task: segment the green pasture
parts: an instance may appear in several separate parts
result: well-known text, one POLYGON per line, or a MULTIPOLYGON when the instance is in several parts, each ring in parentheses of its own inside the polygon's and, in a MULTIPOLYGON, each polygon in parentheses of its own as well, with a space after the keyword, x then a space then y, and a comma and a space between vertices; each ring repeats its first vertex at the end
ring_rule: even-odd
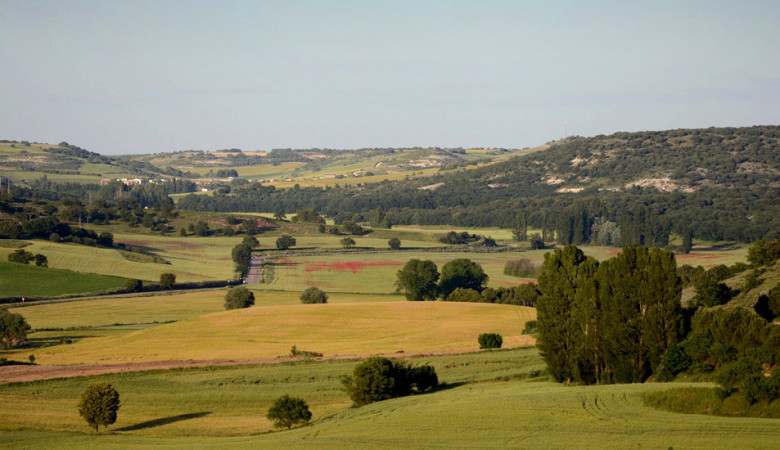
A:
MULTIPOLYGON (((265 418, 265 413, 275 398, 284 393, 304 397, 311 408, 315 420, 320 420, 348 409, 351 403, 341 386, 340 377, 349 375, 357 362, 353 360, 302 361, 290 363, 152 371, 0 385, 0 399, 5 407, 0 410, 0 430, 26 429, 89 433, 86 424, 78 415, 74 406, 83 387, 91 381, 107 381, 117 388, 122 403, 117 422, 111 429, 128 437, 137 436, 243 436, 271 430, 272 426, 265 418)), ((458 355, 410 358, 415 365, 430 364, 434 366, 441 381, 453 384, 500 379, 521 379, 542 371, 544 366, 535 348, 509 351, 492 351, 458 355)))
MULTIPOLYGON (((49 267, 77 272, 138 279, 158 282, 161 273, 169 272, 175 274, 179 282, 230 279, 234 277, 234 267, 231 257, 231 249, 241 241, 242 237, 195 237, 164 236, 145 234, 115 233, 115 243, 124 243, 129 247, 137 247, 146 253, 161 258, 170 264, 154 263, 153 259, 142 254, 122 251, 117 249, 100 248, 67 243, 57 243, 44 240, 30 240, 31 245, 24 248, 28 252, 44 254, 48 259, 49 267)), ((7 260, 7 255, 15 249, 0 247, 0 260, 7 260)))
MULTIPOLYGON (((543 255, 549 250, 539 250, 523 252, 480 253, 458 252, 442 252, 415 250, 413 251, 358 253, 340 253, 329 255, 292 255, 270 259, 270 264, 266 266, 266 284, 260 285, 275 289, 300 291, 309 286, 317 286, 322 289, 343 292, 392 293, 396 291, 395 282, 397 273, 409 259, 433 260, 441 271, 444 264, 458 258, 467 258, 482 265, 483 269, 489 276, 488 285, 494 287, 510 287, 530 281, 503 274, 504 266, 507 261, 524 258, 529 259, 539 266, 543 260, 543 255)), ((275 252, 267 252, 268 256, 273 256, 275 252)))
MULTIPOLYGON (((43 297, 102 291, 122 287, 126 281, 122 278, 78 273, 65 270, 60 270, 49 268, 38 267, 31 264, 25 265, 0 261, 0 297, 43 297)), ((0 254, 4 254, 5 249, 0 247, 0 254)), ((1 259, 6 260, 6 256, 1 259)))
POLYGON ((530 379, 545 366, 535 349, 414 358, 414 364, 431 364, 448 388, 428 394, 383 401, 358 408, 349 408, 349 400, 340 388, 339 377, 350 374, 356 361, 324 361, 252 366, 141 372, 1 385, 0 396, 5 406, 0 414, 0 445, 12 447, 128 448, 133 447, 196 448, 527 448, 734 448, 774 449, 780 439, 780 421, 774 419, 734 418, 678 414, 647 407, 642 399, 646 393, 659 392, 682 386, 709 387, 705 384, 657 383, 601 386, 569 386, 530 379), (122 404, 116 424, 100 435, 94 435, 76 412, 79 393, 91 381, 107 381, 119 390, 122 404), (283 393, 303 397, 310 405, 314 419, 311 425, 287 431, 259 434, 272 429, 264 416, 272 401, 283 393))
POLYGON ((525 322, 535 319, 535 309, 506 305, 462 303, 396 301, 388 302, 266 306, 208 314, 188 320, 105 337, 86 338, 71 345, 48 347, 14 353, 14 358, 25 360, 29 353, 34 353, 39 364, 108 363, 144 361, 272 358, 288 354, 291 347, 319 352, 329 356, 403 352, 408 353, 422 353, 478 350, 477 336, 482 333, 497 332, 503 336, 505 348, 535 345, 532 337, 522 334, 525 322))

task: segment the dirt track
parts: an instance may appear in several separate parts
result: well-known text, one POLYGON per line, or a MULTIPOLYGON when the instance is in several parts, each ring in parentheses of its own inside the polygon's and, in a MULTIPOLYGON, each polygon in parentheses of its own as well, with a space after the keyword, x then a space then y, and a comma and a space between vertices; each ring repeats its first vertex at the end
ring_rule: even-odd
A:
MULTIPOLYGON (((46 365, 16 365, 0 366, 0 384, 15 382, 26 382, 38 380, 87 376, 115 373, 145 371, 161 369, 241 365, 268 364, 296 361, 303 359, 298 357, 278 357, 276 358, 249 359, 199 360, 174 360, 113 364, 46 365)), ((380 355, 371 355, 331 356, 312 358, 316 360, 331 360, 360 359, 372 356, 380 356, 400 358, 405 358, 419 356, 433 356, 459 354, 464 352, 454 351, 450 352, 415 354, 400 354, 396 353, 380 355)))

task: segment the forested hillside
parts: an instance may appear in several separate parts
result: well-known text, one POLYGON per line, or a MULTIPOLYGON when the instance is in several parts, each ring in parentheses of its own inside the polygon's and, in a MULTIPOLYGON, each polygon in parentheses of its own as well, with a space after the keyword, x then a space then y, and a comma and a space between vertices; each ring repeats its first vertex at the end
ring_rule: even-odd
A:
POLYGON ((747 241, 774 236, 780 228, 780 126, 758 126, 746 128, 715 128, 614 134, 589 138, 576 137, 553 143, 548 150, 516 157, 479 168, 369 185, 345 187, 276 189, 272 186, 244 185, 209 196, 186 196, 179 201, 179 208, 214 211, 293 211, 312 208, 334 217, 336 221, 368 219, 370 211, 381 207, 393 224, 449 224, 467 226, 513 226, 521 217, 528 225, 544 229, 545 239, 557 238, 559 242, 576 244, 598 239, 610 244, 644 243, 664 246, 670 232, 699 238, 747 241))

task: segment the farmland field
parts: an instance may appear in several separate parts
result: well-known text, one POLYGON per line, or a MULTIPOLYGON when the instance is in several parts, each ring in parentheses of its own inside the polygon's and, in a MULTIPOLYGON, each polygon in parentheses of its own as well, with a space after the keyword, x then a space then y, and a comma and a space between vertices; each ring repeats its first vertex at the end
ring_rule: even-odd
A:
POLYGON ((73 272, 5 262, 0 261, 0 297, 29 297, 50 296, 101 291, 124 286, 125 280, 121 278, 96 275, 82 274, 73 272))
MULTIPOLYGON (((25 247, 25 251, 44 254, 48 259, 50 268, 69 270, 76 272, 88 273, 154 281, 158 281, 161 273, 168 272, 175 273, 179 282, 192 281, 232 279, 234 275, 230 254, 231 248, 240 242, 241 237, 214 237, 210 238, 188 237, 169 237, 146 235, 116 233, 114 237, 116 242, 126 243, 130 247, 139 247, 153 255, 161 258, 171 264, 154 263, 152 258, 145 258, 140 254, 134 254, 114 249, 94 247, 63 243, 56 243, 44 240, 30 240, 30 245, 25 247)), ((0 247, 0 260, 6 260, 8 254, 12 253, 13 249, 0 247)))
MULTIPOLYGON (((778 420, 733 418, 674 414, 645 406, 641 395, 684 385, 659 383, 581 387, 523 380, 544 366, 535 349, 529 349, 412 359, 417 364, 428 363, 435 367, 441 381, 454 386, 434 393, 384 401, 352 410, 338 380, 350 373, 355 361, 331 361, 106 375, 89 379, 56 380, 0 386, 0 399, 15 407, 0 410, 0 436, 6 446, 127 447, 206 448, 224 447, 237 448, 471 447, 508 448, 775 448, 780 435, 778 420), (118 388, 123 404, 112 433, 94 436, 74 411, 79 392, 87 382, 108 381, 118 388), (305 398, 313 410, 313 424, 290 431, 249 436, 271 429, 263 414, 280 391, 305 398)), ((703 387, 707 384, 684 384, 703 387)))
POLYGON ((245 310, 218 312, 183 321, 107 337, 88 338, 70 345, 49 347, 13 354, 18 358, 26 358, 28 353, 34 353, 37 361, 43 364, 108 363, 144 361, 272 358, 288 354, 294 344, 300 349, 319 352, 329 356, 403 352, 414 353, 469 351, 478 349, 477 336, 482 333, 497 332, 504 336, 504 346, 508 348, 533 345, 534 339, 521 333, 526 322, 535 318, 535 309, 506 305, 433 302, 402 302, 393 302, 253 307, 245 310))
POLYGON ((541 264, 545 250, 522 252, 483 253, 453 252, 428 252, 416 251, 364 253, 347 253, 319 256, 289 256, 273 259, 271 265, 272 276, 267 276, 265 286, 277 289, 301 291, 309 286, 317 286, 322 289, 343 292, 395 293, 396 274, 409 259, 429 259, 435 262, 440 270, 444 264, 458 258, 468 258, 481 265, 490 278, 488 285, 495 287, 506 287, 520 284, 529 280, 503 275, 504 265, 507 261, 525 258, 532 260, 536 264, 541 264))

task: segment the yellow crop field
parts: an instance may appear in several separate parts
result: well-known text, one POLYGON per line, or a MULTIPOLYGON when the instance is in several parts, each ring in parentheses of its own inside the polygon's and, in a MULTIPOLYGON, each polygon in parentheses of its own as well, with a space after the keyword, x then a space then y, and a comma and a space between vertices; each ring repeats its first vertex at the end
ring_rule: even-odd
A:
POLYGON ((527 320, 535 320, 535 309, 506 305, 434 302, 401 302, 302 305, 254 307, 205 315, 194 319, 131 332, 123 335, 85 339, 72 345, 43 348, 35 350, 36 361, 42 364, 115 363, 139 361, 271 358, 288 354, 293 345, 306 350, 320 352, 327 356, 344 355, 358 355, 401 352, 412 353, 470 351, 479 349, 477 338, 480 333, 493 332, 502 334, 506 348, 534 345, 533 338, 521 333, 527 320))

